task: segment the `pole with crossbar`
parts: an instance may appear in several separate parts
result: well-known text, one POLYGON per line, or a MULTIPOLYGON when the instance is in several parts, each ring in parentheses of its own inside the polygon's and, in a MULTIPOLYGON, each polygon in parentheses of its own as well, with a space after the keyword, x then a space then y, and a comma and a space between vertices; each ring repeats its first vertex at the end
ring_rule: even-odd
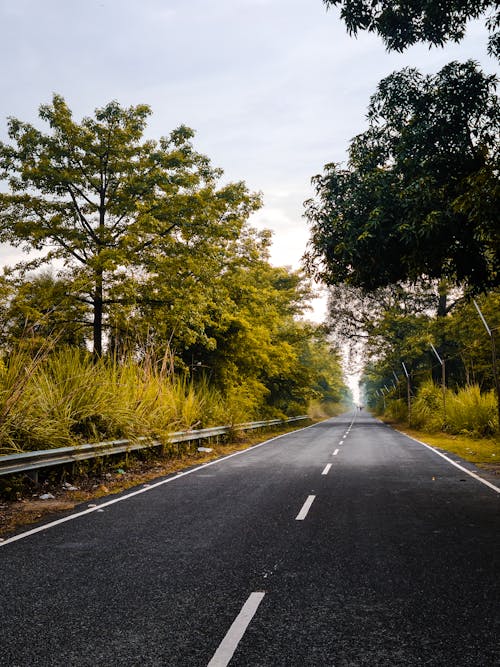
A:
POLYGON ((474 305, 479 315, 490 338, 491 343, 492 359, 492 367, 495 387, 497 399, 497 411, 498 417, 499 427, 500 429, 500 387, 498 375, 496 352, 495 337, 494 332, 489 326, 485 318, 476 301, 473 300, 474 305))
POLYGON ((430 345, 436 357, 441 365, 442 374, 441 381, 442 385, 443 405, 443 426, 446 422, 446 380, 445 361, 441 358, 433 344, 431 343, 430 345))

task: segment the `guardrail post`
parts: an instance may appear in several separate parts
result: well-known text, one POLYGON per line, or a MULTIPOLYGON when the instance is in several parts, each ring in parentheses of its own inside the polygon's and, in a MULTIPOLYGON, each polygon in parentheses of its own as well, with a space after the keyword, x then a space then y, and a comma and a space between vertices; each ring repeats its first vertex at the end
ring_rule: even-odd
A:
POLYGON ((31 481, 36 485, 38 486, 39 481, 38 470, 36 469, 34 470, 29 470, 25 473, 31 481))

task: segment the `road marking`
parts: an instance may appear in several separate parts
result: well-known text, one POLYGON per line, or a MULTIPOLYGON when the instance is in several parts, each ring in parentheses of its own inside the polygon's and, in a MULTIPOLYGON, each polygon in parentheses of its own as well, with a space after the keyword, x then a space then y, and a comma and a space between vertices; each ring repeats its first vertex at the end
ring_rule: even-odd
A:
POLYGON ((230 662, 239 643, 265 595, 265 592, 253 592, 250 595, 219 646, 209 663, 207 667, 226 667, 230 662))
POLYGON ((305 502, 296 518, 296 520, 303 520, 305 519, 312 504, 316 496, 314 495, 309 495, 305 502))
POLYGON ((103 508, 127 500, 143 493, 151 491, 160 486, 174 482, 182 477, 198 472, 203 469, 222 462, 237 456, 243 455, 268 444, 276 441, 288 435, 313 428, 318 425, 314 424, 295 431, 279 435, 244 450, 241 450, 185 471, 177 473, 173 476, 150 485, 146 488, 143 487, 139 489, 102 503, 90 506, 86 509, 18 534, 4 540, 0 542, 0 547, 2 547, 35 534, 80 517, 95 512, 99 508, 103 508))
POLYGON ((339 450, 340 449, 335 449, 334 453, 333 451, 333 456, 336 456, 338 454, 339 450))
POLYGON ((322 472, 322 475, 327 475, 332 466, 332 464, 327 464, 322 472))
POLYGON ((467 469, 458 463, 449 458, 449 457, 438 451, 433 447, 404 433, 400 432, 401 434, 418 443, 424 446, 432 451, 439 456, 444 459, 457 468, 493 490, 497 493, 500 493, 500 488, 488 481, 484 479, 475 473, 467 469))

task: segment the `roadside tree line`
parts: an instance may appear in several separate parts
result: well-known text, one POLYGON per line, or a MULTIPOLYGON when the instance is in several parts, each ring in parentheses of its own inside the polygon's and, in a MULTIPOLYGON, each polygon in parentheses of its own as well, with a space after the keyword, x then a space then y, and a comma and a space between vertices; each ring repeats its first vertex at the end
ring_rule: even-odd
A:
POLYGON ((8 120, 9 141, 0 144, 0 171, 8 186, 0 195, 0 240, 29 253, 16 266, 6 267, 0 281, 0 347, 3 358, 0 369, 0 418, 6 429, 5 446, 16 448, 22 440, 38 447, 61 439, 120 436, 129 432, 141 434, 177 427, 304 413, 314 404, 331 413, 348 394, 343 382, 339 354, 322 327, 304 320, 312 294, 310 283, 301 272, 269 264, 270 232, 253 229, 249 217, 262 205, 260 194, 250 192, 243 182, 223 182, 223 173, 193 147, 193 131, 183 125, 157 141, 144 138, 150 109, 144 105, 123 108, 114 101, 77 123, 63 98, 55 94, 52 103, 40 106, 40 118, 48 132, 14 118, 8 120), (144 404, 130 388, 126 419, 118 425, 101 399, 93 406, 91 384, 109 387, 107 403, 118 414, 112 394, 121 395, 115 379, 133 376, 130 364, 142 369, 139 385, 148 398, 144 404), (35 437, 23 428, 16 437, 13 417, 17 400, 17 424, 39 423, 44 414, 61 426, 65 410, 69 415, 59 438, 53 426, 35 437), (172 384, 169 401, 177 401, 172 420, 144 418, 157 412, 150 397, 165 394, 160 381, 172 384), (190 400, 199 404, 195 411, 186 407, 190 400), (87 406, 79 412, 77 396, 87 406))
MULTIPOLYGON (((303 260, 310 274, 330 287, 328 324, 332 337, 364 355, 363 386, 367 403, 379 412, 386 410, 397 418, 411 420, 416 425, 485 435, 499 430, 500 401, 493 349, 499 326, 500 228, 498 221, 500 206, 500 106, 497 91, 497 76, 484 73, 476 62, 450 62, 436 74, 424 75, 412 67, 391 74, 380 82, 368 105, 367 128, 350 141, 347 163, 331 162, 313 180, 316 195, 305 203, 305 214, 311 226, 311 239, 303 260), (483 322, 473 299, 484 314, 483 322)), ((380 35, 388 49, 400 51, 420 41, 436 47, 463 38, 468 20, 484 17, 489 32, 488 53, 493 59, 499 59, 499 5, 488 0, 476 2, 403 3, 344 0, 323 0, 327 6, 337 6, 350 34, 365 30, 380 35)))
POLYGON ((338 288, 331 293, 329 314, 331 330, 355 351, 362 350, 365 360, 361 382, 366 404, 373 410, 415 427, 485 436, 499 431, 498 366, 494 361, 500 327, 500 292, 495 290, 471 300, 455 289, 448 293, 443 284, 422 285, 418 287, 409 285, 380 289, 369 295, 363 295, 358 288, 338 288), (479 312, 483 314, 488 330, 484 324, 479 312))

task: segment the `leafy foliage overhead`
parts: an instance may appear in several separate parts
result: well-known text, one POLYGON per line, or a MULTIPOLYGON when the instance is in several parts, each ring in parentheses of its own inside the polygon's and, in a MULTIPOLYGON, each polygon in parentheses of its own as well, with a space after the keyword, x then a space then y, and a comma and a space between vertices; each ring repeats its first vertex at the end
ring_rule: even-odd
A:
POLYGON ((482 73, 473 61, 463 64, 452 62, 434 76, 423 76, 413 68, 394 73, 380 82, 368 109, 369 128, 351 141, 347 169, 333 163, 326 165, 324 174, 314 177, 317 196, 306 203, 306 215, 312 227, 312 237, 305 259, 311 273, 328 284, 346 283, 369 290, 406 281, 415 282, 421 278, 446 279, 478 290, 500 284, 499 257, 500 235, 497 217, 500 199, 498 138, 500 127, 500 108, 496 92, 496 78, 482 73))
POLYGON ((390 0, 323 0, 327 6, 340 6, 341 16, 345 23, 349 32, 355 34, 362 29, 379 34, 389 50, 401 51, 418 42, 427 42, 432 45, 441 46, 449 40, 457 42, 464 37, 467 21, 487 14, 486 24, 490 32, 488 50, 491 55, 500 57, 500 13, 496 0, 401 0, 397 2, 390 0))

